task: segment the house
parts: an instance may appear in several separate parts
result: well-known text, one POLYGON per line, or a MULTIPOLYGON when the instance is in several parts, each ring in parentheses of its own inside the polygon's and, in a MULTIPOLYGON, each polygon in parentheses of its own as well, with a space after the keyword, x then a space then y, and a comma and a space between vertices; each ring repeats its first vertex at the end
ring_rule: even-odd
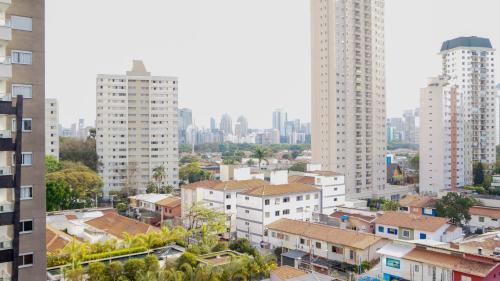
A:
POLYGON ((181 216, 181 202, 182 202, 180 197, 172 196, 163 199, 155 203, 156 207, 160 212, 162 218, 160 219, 171 219, 180 218, 181 216))
POLYGON ((236 219, 237 237, 249 239, 252 243, 259 244, 263 241, 265 230, 265 226, 281 218, 285 218, 308 221, 313 219, 313 212, 320 212, 320 189, 310 185, 295 183, 288 183, 290 184, 265 185, 247 190, 236 195, 236 211, 237 215, 236 219))
POLYGON ((274 269, 270 271, 270 277, 269 281, 330 281, 335 280, 330 276, 314 272, 309 272, 289 266, 281 266, 274 269))
POLYGON ((359 265, 365 261, 373 261, 379 258, 377 251, 390 241, 372 234, 364 233, 343 229, 322 224, 288 219, 281 219, 268 225, 266 232, 266 240, 272 248, 283 247, 285 252, 282 260, 284 264, 294 267, 301 267, 310 268, 309 264, 317 271, 324 273, 328 273, 331 269, 348 266, 359 265))
POLYGON ((447 248, 454 249, 462 252, 480 255, 483 255, 489 257, 493 257, 500 258, 500 230, 495 232, 489 232, 484 234, 478 235, 474 235, 467 237, 462 238, 464 239, 457 240, 449 244, 447 248))
POLYGON ((461 237, 462 235, 462 230, 460 227, 450 224, 448 218, 435 217, 398 212, 387 212, 379 216, 375 221, 375 234, 379 236, 394 240, 398 239, 405 240, 423 240, 428 239, 441 242, 449 242, 461 237))
POLYGON ((376 213, 368 211, 345 208, 341 207, 338 211, 336 211, 329 216, 332 221, 336 222, 332 225, 337 225, 343 229, 348 229, 368 233, 375 233, 375 220, 377 217, 376 213))
POLYGON ((151 212, 155 212, 157 211, 156 206, 156 202, 157 202, 164 199, 169 197, 170 196, 166 194, 151 193, 147 194, 139 194, 134 196, 130 196, 129 198, 131 207, 149 211, 151 212))
POLYGON ((63 250, 67 245, 73 241, 80 243, 80 241, 67 234, 62 231, 53 228, 49 226, 46 226, 46 245, 47 253, 55 254, 63 250))
POLYGON ((140 194, 129 197, 130 203, 130 209, 133 210, 133 214, 135 217, 143 222, 154 225, 160 225, 166 220, 172 221, 175 218, 180 218, 181 214, 181 198, 168 194, 148 193, 150 194, 140 194))
POLYGON ((381 255, 381 268, 383 275, 383 280, 391 281, 394 280, 456 280, 478 281, 485 280, 498 280, 500 277, 500 263, 496 260, 489 258, 467 254, 451 250, 445 250, 426 245, 407 243, 401 241, 386 245, 377 252, 381 255))
POLYGON ((473 233, 474 232, 479 229, 483 232, 487 229, 500 229, 500 208, 487 207, 481 206, 474 206, 469 209, 469 213, 471 216, 471 220, 467 223, 473 233))
POLYGON ((437 216, 437 212, 435 206, 435 205, 438 200, 437 198, 428 196, 410 195, 406 195, 405 197, 399 200, 400 211, 417 215, 422 215, 437 216))

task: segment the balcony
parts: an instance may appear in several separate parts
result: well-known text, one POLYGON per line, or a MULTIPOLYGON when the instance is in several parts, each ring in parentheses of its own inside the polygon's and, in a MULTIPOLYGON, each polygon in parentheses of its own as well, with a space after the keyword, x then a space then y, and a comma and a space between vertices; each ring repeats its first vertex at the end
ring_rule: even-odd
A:
POLYGON ((15 151, 15 144, 12 138, 12 135, 10 130, 0 130, 0 151, 15 151))
POLYGON ((11 58, 7 56, 8 57, 0 57, 0 79, 4 79, 11 78, 12 76, 12 71, 11 58))
POLYGON ((9 21, 2 21, 4 22, 0 22, 0 41, 11 41, 12 39, 12 33, 11 26, 9 21))
POLYGON ((2 201, 4 202, 0 202, 0 213, 6 213, 13 212, 14 210, 14 203, 10 201, 2 201))

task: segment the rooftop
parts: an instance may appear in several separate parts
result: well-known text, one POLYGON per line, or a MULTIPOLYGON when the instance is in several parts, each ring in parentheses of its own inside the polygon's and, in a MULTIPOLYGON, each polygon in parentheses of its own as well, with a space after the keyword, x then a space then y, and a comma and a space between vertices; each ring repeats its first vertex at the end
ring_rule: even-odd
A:
POLYGON ((174 207, 181 205, 181 199, 180 197, 176 197, 173 196, 166 198, 156 202, 156 205, 160 205, 160 206, 173 208, 174 207))
POLYGON ((270 273, 276 276, 282 280, 286 280, 294 278, 308 274, 305 271, 288 266, 280 266, 282 267, 278 267, 275 269, 270 273))
POLYGON ((490 271, 494 269, 498 265, 492 261, 490 262, 481 262, 467 259, 462 256, 455 255, 448 253, 443 253, 424 249, 417 247, 410 252, 404 256, 404 259, 425 263, 431 264, 446 268, 452 269, 452 270, 477 276, 484 277, 488 275, 490 271))
POLYGON ((401 206, 417 207, 422 208, 429 207, 433 207, 437 201, 437 198, 426 196, 412 195, 408 195, 398 201, 401 206))
POLYGON ((281 219, 268 225, 268 229, 269 229, 310 238, 359 249, 365 249, 383 239, 372 234, 364 233, 351 230, 342 229, 326 225, 301 221, 288 219, 281 219))
POLYGON ((492 48, 491 42, 488 38, 484 38, 473 36, 469 36, 471 37, 459 37, 454 39, 448 40, 443 42, 440 52, 442 52, 461 47, 471 47, 492 48))
POLYGON ((474 206, 469 209, 469 212, 471 215, 475 215, 489 217, 495 219, 500 219, 500 208, 496 208, 479 206, 474 206))
POLYGON ((303 184, 314 185, 315 183, 315 178, 310 176, 299 176, 293 175, 288 177, 288 182, 291 183, 299 183, 303 184))
POLYGON ((420 230, 430 232, 435 232, 444 225, 447 225, 449 220, 448 218, 435 217, 418 215, 399 212, 387 212, 375 219, 375 223, 380 224, 401 227, 403 228, 420 230))
POLYGON ((355 218, 368 222, 371 222, 375 220, 376 218, 376 216, 370 216, 357 213, 352 213, 341 211, 337 211, 331 214, 330 213, 330 217, 335 217, 333 218, 341 219, 342 217, 355 218))
POLYGON ((299 183, 288 183, 290 184, 272 185, 265 185, 252 188, 241 194, 259 197, 270 196, 290 194, 299 193, 306 193, 315 192, 319 191, 319 189, 310 185, 303 184, 299 183))
POLYGON ((73 241, 73 238, 69 235, 61 231, 55 229, 49 226, 46 226, 46 244, 47 252, 54 253, 56 253, 60 251, 66 247, 66 245, 73 241))
POLYGON ((84 223, 97 229, 101 230, 118 238, 123 240, 125 232, 131 235, 135 235, 149 233, 147 232, 158 230, 157 228, 152 226, 148 224, 143 223, 115 213, 107 213, 100 217, 89 220, 84 223))
POLYGON ((182 186, 183 189, 187 189, 206 188, 216 190, 236 190, 247 189, 259 186, 267 185, 271 184, 265 180, 257 179, 252 179, 250 180, 246 180, 236 181, 234 180, 230 181, 210 180, 197 182, 182 186))
POLYGON ((151 193, 147 194, 140 194, 132 196, 129 197, 129 198, 134 200, 143 201, 151 203, 155 203, 166 198, 170 197, 170 195, 164 194, 154 193, 151 193))

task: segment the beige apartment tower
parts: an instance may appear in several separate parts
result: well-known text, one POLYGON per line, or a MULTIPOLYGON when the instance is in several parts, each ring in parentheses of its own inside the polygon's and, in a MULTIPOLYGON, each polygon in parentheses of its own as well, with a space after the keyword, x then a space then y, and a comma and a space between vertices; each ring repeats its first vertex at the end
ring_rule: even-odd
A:
POLYGON ((44 0, 0 0, 0 238, 0 280, 46 280, 45 209, 44 161, 45 151, 45 101, 44 82, 45 78, 44 33, 44 0))
POLYGON ((386 181, 385 155, 386 151, 385 126, 385 65, 384 42, 384 0, 311 0, 312 85, 312 139, 313 161, 321 164, 324 168, 345 174, 346 190, 348 198, 368 198, 383 194, 386 181))
POLYGON ((165 174, 162 180, 162 185, 178 186, 178 109, 177 101, 178 82, 176 77, 153 76, 147 71, 142 61, 134 61, 132 70, 123 75, 97 75, 97 92, 96 142, 99 160, 102 164, 98 170, 104 181, 103 193, 106 198, 113 191, 126 191, 130 193, 145 193, 147 186, 153 179, 154 170, 159 167, 163 167, 165 174))

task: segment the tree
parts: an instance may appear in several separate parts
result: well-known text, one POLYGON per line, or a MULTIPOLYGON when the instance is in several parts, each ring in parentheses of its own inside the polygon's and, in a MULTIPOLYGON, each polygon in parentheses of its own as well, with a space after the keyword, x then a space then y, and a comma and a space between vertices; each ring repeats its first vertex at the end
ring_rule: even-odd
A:
POLYGON ((396 211, 398 210, 400 205, 399 204, 397 201, 389 200, 387 200, 383 202, 381 206, 382 210, 387 211, 396 211))
POLYGON ((302 172, 306 172, 307 168, 307 163, 303 162, 298 162, 294 164, 289 168, 289 171, 295 171, 302 172))
POLYGON ((186 165, 180 168, 179 173, 179 175, 180 179, 186 181, 190 183, 197 182, 202 180, 206 180, 210 179, 211 175, 210 172, 205 171, 201 169, 199 164, 198 162, 194 162, 186 165))
POLYGON ((261 162, 266 158, 268 154, 267 150, 263 147, 261 146, 257 146, 254 151, 253 157, 257 158, 258 160, 258 165, 260 171, 261 166, 261 162))
POLYGON ((109 279, 111 281, 118 281, 121 275, 122 277, 124 269, 122 263, 118 261, 114 261, 110 263, 109 263, 106 268, 106 275, 109 279))
POLYGON ((135 281, 139 279, 140 275, 144 273, 146 268, 146 265, 144 260, 142 259, 132 258, 127 260, 124 264, 123 268, 124 274, 130 281, 135 281))
POLYGON ((72 138, 61 138, 60 147, 60 157, 61 161, 67 161, 80 162, 82 163, 94 171, 97 171, 99 165, 98 156, 96 150, 96 144, 95 139, 90 138, 86 139, 72 138))
POLYGON ((479 185, 483 184, 484 178, 484 168, 482 163, 480 162, 478 162, 474 164, 473 171, 473 179, 474 185, 479 185))
POLYGON ((55 211, 75 208, 76 207, 73 201, 71 194, 71 190, 69 186, 65 182, 61 181, 51 181, 46 183, 46 207, 47 211, 55 211))
POLYGON ((191 266, 196 266, 198 262, 196 257, 197 256, 192 253, 188 252, 184 252, 177 260, 177 266, 179 267, 185 264, 187 264, 191 266))
POLYGON ((105 281, 106 279, 106 267, 103 263, 99 262, 92 262, 94 263, 90 263, 87 269, 88 279, 90 281, 105 281))
POLYGON ((47 155, 45 158, 45 163, 46 173, 49 173, 58 171, 62 169, 62 163, 59 162, 57 158, 51 155, 47 155))
POLYGON ((218 212, 212 209, 207 208, 200 203, 196 203, 191 206, 188 210, 186 217, 188 224, 187 231, 201 231, 201 226, 207 227, 209 233, 221 233, 226 230, 225 221, 226 215, 222 212, 218 212))
POLYGON ((156 255, 149 255, 144 258, 145 268, 146 272, 157 273, 159 272, 160 268, 158 259, 156 255))
POLYGON ((258 253, 257 249, 253 246, 251 244, 249 240, 244 238, 239 238, 230 242, 229 248, 234 251, 242 253, 245 253, 255 257, 256 255, 257 257, 258 253))
POLYGON ((445 217, 450 218, 452 223, 458 225, 462 225, 468 222, 471 218, 469 212, 469 208, 475 205, 480 205, 479 201, 473 198, 460 194, 453 192, 451 192, 436 202, 437 215, 441 217, 445 217))
POLYGON ((409 162, 409 166, 413 169, 418 171, 419 169, 419 154, 416 154, 415 156, 411 158, 409 162))
POLYGON ((70 281, 84 281, 84 273, 85 273, 84 269, 80 266, 80 267, 66 269, 64 272, 64 274, 65 280, 70 281))
POLYGON ((159 191, 164 179, 165 179, 166 175, 165 167, 162 165, 159 166, 153 169, 153 179, 156 181, 157 185, 157 192, 159 192, 159 191))
POLYGON ((152 182, 149 182, 147 186, 146 191, 147 194, 154 193, 158 193, 158 188, 156 184, 152 182))

